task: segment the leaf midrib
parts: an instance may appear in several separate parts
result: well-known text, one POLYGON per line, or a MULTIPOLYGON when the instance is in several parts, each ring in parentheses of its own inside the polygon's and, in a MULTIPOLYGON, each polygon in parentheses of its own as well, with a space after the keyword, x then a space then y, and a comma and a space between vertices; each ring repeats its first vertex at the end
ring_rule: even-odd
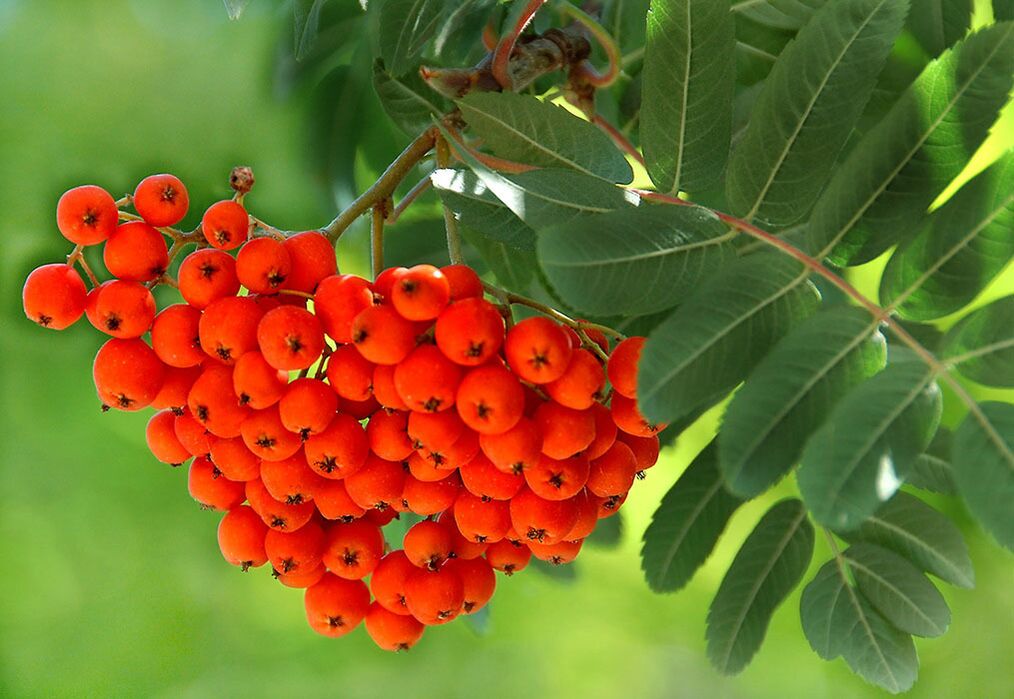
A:
POLYGON ((967 584, 971 582, 965 574, 945 556, 932 547, 927 541, 916 536, 903 527, 894 524, 875 515, 871 515, 866 522, 877 525, 894 532, 903 538, 909 540, 911 544, 932 557, 945 567, 951 571, 955 579, 961 580, 967 584))
POLYGON ((691 61, 693 45, 692 32, 692 0, 685 0, 686 6, 686 42, 684 78, 681 100, 680 124, 678 134, 678 141, 673 183, 669 191, 670 194, 677 194, 679 190, 679 184, 682 168, 683 158, 686 147, 686 132, 687 110, 691 69, 691 61))
POLYGON ((685 253, 692 250, 719 245, 737 236, 738 232, 734 231, 716 237, 698 241, 676 248, 668 248, 622 257, 611 257, 607 259, 600 259, 581 261, 558 262, 554 261, 546 262, 557 268, 567 268, 590 267, 633 262, 660 257, 685 253))
POLYGON ((858 561, 846 552, 845 555, 849 565, 864 572, 895 594, 899 598, 926 623, 940 634, 944 631, 936 622, 926 615, 910 597, 888 579, 881 575, 874 569, 858 561))
POLYGON ((663 563, 660 567, 659 574, 656 579, 656 585, 660 590, 666 577, 666 573, 669 569, 678 552, 681 545, 701 514, 710 503, 716 494, 721 490, 722 484, 721 474, 715 469, 715 482, 708 488, 704 497, 700 499, 691 512, 684 526, 678 531, 678 535, 674 540, 663 559, 663 563))

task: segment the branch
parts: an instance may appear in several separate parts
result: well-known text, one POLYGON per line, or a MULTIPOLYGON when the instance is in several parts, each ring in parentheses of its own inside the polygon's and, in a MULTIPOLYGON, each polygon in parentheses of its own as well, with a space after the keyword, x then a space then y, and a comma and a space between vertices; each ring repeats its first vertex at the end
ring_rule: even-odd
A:
MULTIPOLYGON (((441 207, 445 223, 448 254, 451 264, 463 264, 464 260, 458 224, 453 213, 447 205, 442 203, 441 207)), ((437 157, 437 166, 443 168, 448 166, 450 159, 450 147, 443 135, 438 135, 436 147, 437 157)))
POLYGON ((418 136, 388 167, 377 181, 341 212, 326 226, 320 230, 332 243, 336 242, 343 232, 360 216, 370 210, 378 203, 390 197, 400 182, 435 145, 436 129, 431 127, 418 136))
POLYGON ((592 17, 581 9, 566 0, 560 3, 561 9, 584 26, 602 48, 608 60, 608 66, 605 72, 599 72, 587 59, 576 65, 574 70, 583 81, 592 86, 598 88, 608 87, 615 81, 619 74, 620 64, 622 59, 620 50, 614 39, 604 27, 592 17))
POLYGON ((531 19, 546 0, 528 0, 516 22, 499 41, 493 54, 490 68, 493 76, 503 89, 510 90, 514 87, 512 78, 509 69, 510 58, 518 38, 531 19))

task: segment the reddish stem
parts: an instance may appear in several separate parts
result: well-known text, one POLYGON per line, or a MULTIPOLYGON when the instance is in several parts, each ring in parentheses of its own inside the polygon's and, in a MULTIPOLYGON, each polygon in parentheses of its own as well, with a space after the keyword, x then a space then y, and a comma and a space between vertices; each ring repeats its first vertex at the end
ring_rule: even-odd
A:
POLYGON ((605 119, 599 115, 594 115, 591 121, 611 138, 618 147, 632 157, 643 167, 645 163, 643 156, 624 134, 605 119))
POLYGON ((492 58, 491 73, 504 90, 512 90, 513 83, 509 73, 509 62, 511 54, 519 36, 540 7, 544 4, 547 0, 528 0, 514 26, 502 37, 497 45, 492 58))

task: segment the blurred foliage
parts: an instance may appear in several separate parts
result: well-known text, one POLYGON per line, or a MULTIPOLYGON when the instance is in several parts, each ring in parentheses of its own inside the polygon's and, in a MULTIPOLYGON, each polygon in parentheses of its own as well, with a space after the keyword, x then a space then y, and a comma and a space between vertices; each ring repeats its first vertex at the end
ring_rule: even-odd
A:
MULTIPOLYGON (((250 2, 240 22, 229 22, 222 3, 211 0, 0 0, 0 154, 2 329, 2 408, 8 437, 0 443, 0 553, 8 568, 0 584, 0 697, 107 696, 224 697, 230 696, 593 697, 872 697, 884 694, 852 675, 842 662, 819 662, 799 630, 798 589, 776 615, 756 661, 738 678, 720 678, 705 660, 703 632, 706 606, 743 538, 770 503, 794 490, 788 482, 739 510, 710 561, 678 596, 651 594, 639 567, 639 538, 660 498, 715 430, 712 412, 684 434, 630 494, 618 547, 587 546, 567 584, 532 571, 499 580, 490 615, 479 624, 432 629, 423 643, 406 655, 378 652, 361 629, 339 642, 316 636, 303 621, 301 593, 279 586, 263 568, 244 574, 222 562, 215 541, 216 515, 201 511, 186 493, 186 473, 155 463, 143 443, 144 414, 100 414, 90 381, 91 357, 102 340, 83 324, 57 337, 24 321, 17 292, 29 269, 69 251, 52 222, 56 199, 69 186, 92 181, 121 194, 150 172, 171 170, 187 182, 194 208, 184 225, 195 223, 204 205, 228 193, 227 176, 232 164, 250 164, 259 178, 249 204, 259 217, 291 229, 321 226, 408 141, 384 116, 371 89, 369 51, 343 50, 349 28, 320 36, 303 62, 294 63, 290 6, 268 0, 250 2)), ((1011 561, 952 500, 942 495, 931 502, 963 524, 976 570, 977 590, 943 589, 955 619, 946 637, 917 643, 923 667, 912 697, 998 697, 1014 695, 1014 681, 1007 667, 1014 638, 1011 561)), ((387 236, 391 260, 441 257, 434 198, 431 194, 387 236)), ((361 226, 343 239, 339 252, 343 270, 365 269, 365 230, 361 226)), ((359 2, 339 0, 324 9, 354 17, 359 2)), ((821 540, 808 576, 828 555, 821 540)), ((615 109, 625 114, 620 85, 615 109)))

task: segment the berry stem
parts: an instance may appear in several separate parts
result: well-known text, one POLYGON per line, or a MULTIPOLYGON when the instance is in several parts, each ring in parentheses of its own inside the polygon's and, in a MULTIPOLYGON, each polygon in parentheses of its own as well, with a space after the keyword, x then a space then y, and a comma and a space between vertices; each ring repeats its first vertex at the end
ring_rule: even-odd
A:
POLYGON ((251 214, 250 219, 253 224, 265 232, 270 236, 280 241, 284 241, 292 233, 286 233, 256 217, 251 214))
POLYGON ((133 203, 133 195, 128 193, 121 198, 115 201, 115 204, 118 209, 120 209, 133 203))
MULTIPOLYGON (((464 264, 459 228, 458 223, 453 213, 448 206, 442 204, 443 215, 445 223, 448 254, 451 264, 464 264)), ((450 149, 447 141, 442 135, 438 135, 436 144, 437 162, 438 167, 443 168, 449 164, 450 158, 450 149)))
POLYGON ((618 147, 625 152, 643 167, 645 166, 644 158, 640 152, 623 133, 602 117, 596 114, 592 117, 592 122, 611 138, 618 147))
POLYGON ((493 76, 503 89, 508 90, 513 89, 513 83, 509 70, 510 57, 518 38, 531 19, 546 0, 528 0, 516 22, 499 41, 493 54, 491 66, 491 71, 493 76))
POLYGON ((386 219, 386 224, 395 224, 402 214, 415 200, 432 186, 432 181, 429 174, 418 181, 412 188, 389 213, 386 219))
POLYGON ((380 178, 321 230, 333 244, 341 235, 358 217, 371 209, 378 202, 391 196, 397 186, 424 156, 435 146, 437 129, 431 127, 414 139, 398 157, 389 165, 380 178))
POLYGON ((374 205, 372 210, 371 229, 371 256, 372 272, 374 280, 383 271, 384 265, 383 239, 386 207, 384 200, 374 205))
POLYGON ((279 294, 284 294, 302 297, 303 298, 312 300, 314 298, 313 294, 293 289, 280 289, 276 291, 279 294))
POLYGON ((98 280, 83 256, 84 246, 79 244, 72 251, 67 257, 67 265, 72 266, 75 264, 79 264, 89 280, 93 288, 99 286, 98 280))
MULTIPOLYGON (((624 335, 618 331, 607 326, 593 322, 574 319, 552 307, 525 296, 499 288, 485 282, 483 284, 486 292, 501 300, 508 305, 516 304, 532 308, 576 330, 581 335, 587 330, 597 330, 618 340, 626 339, 624 335)), ((581 338, 587 340, 587 335, 581 338)))

